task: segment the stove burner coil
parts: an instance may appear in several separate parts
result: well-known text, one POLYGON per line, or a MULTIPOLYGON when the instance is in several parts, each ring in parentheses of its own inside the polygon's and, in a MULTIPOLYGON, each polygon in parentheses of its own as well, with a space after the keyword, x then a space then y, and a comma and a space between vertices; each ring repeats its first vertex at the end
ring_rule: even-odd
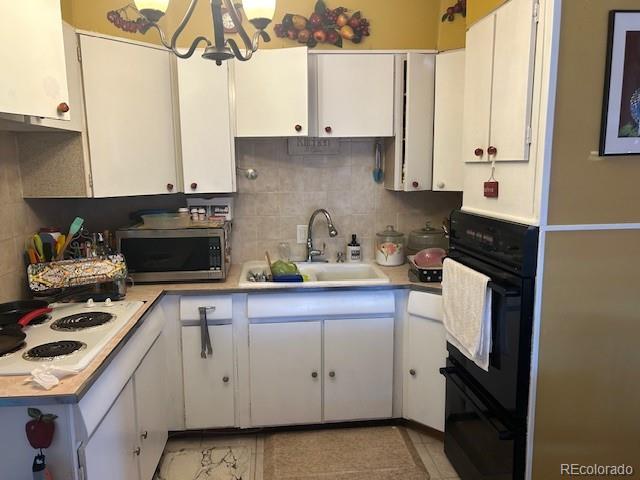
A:
POLYGON ((96 327, 103 325, 111 321, 116 317, 113 314, 105 312, 97 312, 89 312, 76 314, 61 318, 53 322, 51 326, 52 330, 69 332, 72 331, 78 331, 96 327))
POLYGON ((25 360, 36 361, 50 361, 65 357, 84 349, 88 346, 85 343, 77 341, 57 341, 36 346, 30 349, 22 355, 25 360))

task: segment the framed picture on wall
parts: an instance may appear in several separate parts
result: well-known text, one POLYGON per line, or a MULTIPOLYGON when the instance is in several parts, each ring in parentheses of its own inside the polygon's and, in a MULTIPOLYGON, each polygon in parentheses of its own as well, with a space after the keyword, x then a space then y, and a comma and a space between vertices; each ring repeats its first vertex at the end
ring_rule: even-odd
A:
POLYGON ((628 11, 616 10, 609 13, 609 35, 604 94, 600 146, 600 155, 640 155, 640 11, 628 11))

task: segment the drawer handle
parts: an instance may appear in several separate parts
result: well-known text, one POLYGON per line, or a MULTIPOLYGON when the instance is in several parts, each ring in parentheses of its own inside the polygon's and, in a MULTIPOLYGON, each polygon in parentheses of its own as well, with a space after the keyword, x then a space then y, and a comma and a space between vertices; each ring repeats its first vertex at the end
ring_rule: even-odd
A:
POLYGON ((474 151, 474 155, 478 157, 482 157, 484 153, 484 150, 481 148, 476 148, 474 151))
POLYGON ((66 113, 70 111, 70 108, 68 104, 64 102, 61 102, 57 107, 57 111, 60 113, 66 113))
POLYGON ((302 130, 302 126, 298 124, 294 126, 296 127, 295 128, 296 132, 301 132, 302 130))
POLYGON ((337 374, 333 371, 330 371, 329 373, 329 377, 334 378, 336 375, 337 374))
POLYGON ((144 441, 145 440, 148 438, 148 431, 144 431, 141 435, 141 437, 144 441))
POLYGON ((317 371, 313 371, 311 374, 311 377, 315 379, 316 378, 318 377, 318 373, 317 371))
POLYGON ((230 379, 229 378, 228 376, 224 376, 222 380, 223 380, 224 383, 228 383, 230 379))
POLYGON ((331 133, 332 131, 332 127, 330 126, 326 126, 325 128, 325 132, 327 133, 331 133))
POLYGON ((410 375, 415 377, 417 372, 416 371, 415 369, 410 369, 409 371, 410 375))
POLYGON ((137 447, 137 448, 133 450, 133 452, 136 456, 140 456, 141 452, 141 448, 139 447, 137 447))
POLYGON ((195 182, 191 183, 190 187, 192 190, 196 190, 198 186, 199 185, 195 182))
POLYGON ((199 307, 200 320, 201 336, 201 358, 206 359, 208 355, 212 355, 213 351, 209 332, 208 328, 207 313, 210 310, 215 311, 215 307, 199 307))
POLYGON ((413 188, 416 188, 416 190, 419 186, 419 182, 415 181, 413 181, 412 184, 413 188))
POLYGON ((170 183, 168 183, 167 186, 167 190, 169 191, 173 191, 174 187, 174 185, 170 183))
POLYGON ((491 147, 488 147, 487 152, 489 155, 494 156, 497 154, 497 148, 493 146, 489 146, 491 147))

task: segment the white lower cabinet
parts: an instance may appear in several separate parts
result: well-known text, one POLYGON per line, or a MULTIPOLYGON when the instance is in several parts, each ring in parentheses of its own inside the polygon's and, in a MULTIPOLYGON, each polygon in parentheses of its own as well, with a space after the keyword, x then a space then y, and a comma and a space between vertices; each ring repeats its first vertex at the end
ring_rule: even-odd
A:
POLYGON ((168 431, 167 426, 166 404, 167 396, 164 390, 163 374, 164 343, 156 340, 131 379, 126 385, 88 441, 81 454, 84 458, 85 478, 92 480, 151 480, 166 444, 168 431))
POLYGON ((138 442, 140 449, 139 462, 140 480, 151 480, 161 457, 168 438, 168 394, 164 377, 165 346, 163 340, 159 338, 149 351, 135 373, 133 380, 134 384, 138 442))
POLYGON ((182 334, 183 370, 185 401, 185 424, 187 429, 216 428, 231 427, 235 425, 234 376, 233 329, 232 324, 226 325, 209 325, 208 329, 213 353, 202 359, 201 352, 201 328, 197 326, 182 326, 182 334))
POLYGON ((320 320, 319 321, 298 322, 251 324, 249 330, 251 405, 251 424, 256 426, 303 424, 320 423, 322 419, 321 324, 320 320))
POLYGON ((446 336, 442 318, 441 295, 413 292, 410 295, 406 343, 407 347, 405 369, 404 417, 440 431, 444 431, 445 405, 445 381, 443 376, 439 373, 439 369, 445 366, 447 354, 446 347, 446 336))
POLYGON ((328 422, 338 421, 387 418, 392 417, 394 318, 364 318, 360 319, 328 320, 324 322, 324 420, 328 422))
POLYGON ((86 472, 86 478, 92 480, 138 480, 139 476, 136 452, 137 437, 133 382, 129 381, 111 408, 89 440, 84 450, 84 456, 86 472))

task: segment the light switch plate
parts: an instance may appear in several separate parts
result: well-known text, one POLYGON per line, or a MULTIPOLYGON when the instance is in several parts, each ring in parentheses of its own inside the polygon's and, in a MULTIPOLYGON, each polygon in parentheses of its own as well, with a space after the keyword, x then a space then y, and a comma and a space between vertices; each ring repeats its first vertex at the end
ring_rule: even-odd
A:
POLYGON ((307 240, 308 230, 308 225, 297 225, 297 244, 305 244, 307 240))

